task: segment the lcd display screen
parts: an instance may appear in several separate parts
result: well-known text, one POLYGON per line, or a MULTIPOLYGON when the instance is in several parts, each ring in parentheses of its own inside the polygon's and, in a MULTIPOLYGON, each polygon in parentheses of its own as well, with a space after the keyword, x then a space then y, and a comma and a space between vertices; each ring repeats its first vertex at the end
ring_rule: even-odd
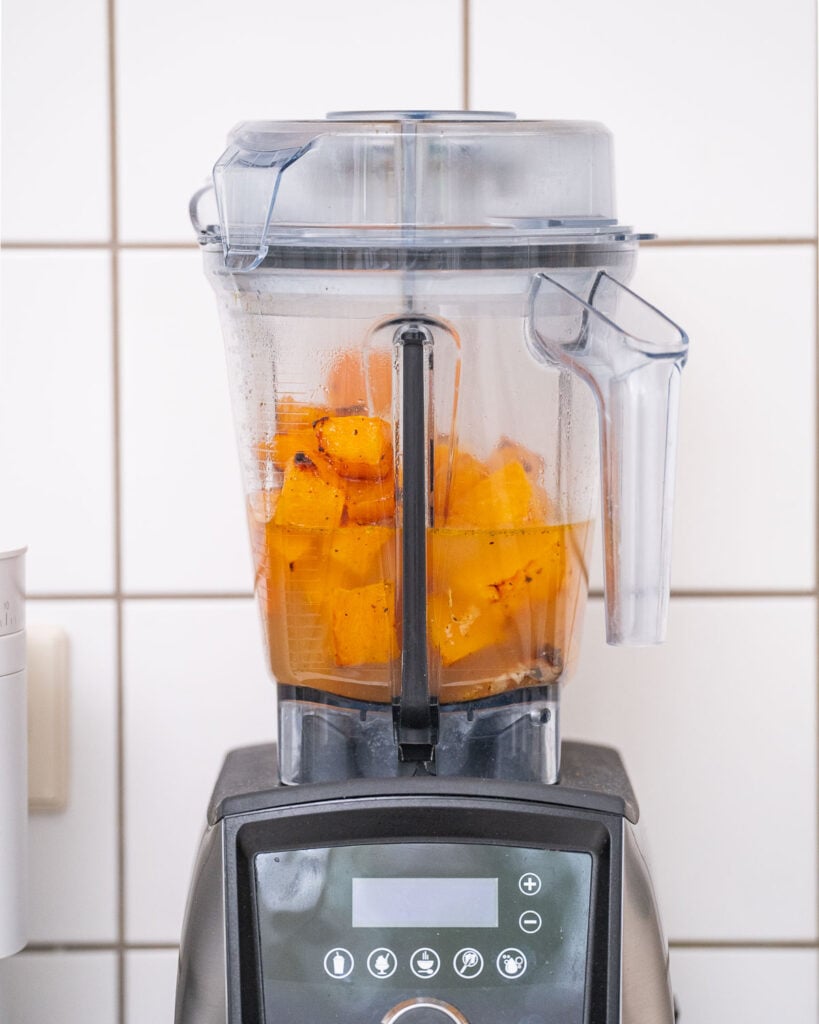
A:
POLYGON ((352 927, 357 928, 498 928, 498 878, 408 877, 352 878, 352 927))

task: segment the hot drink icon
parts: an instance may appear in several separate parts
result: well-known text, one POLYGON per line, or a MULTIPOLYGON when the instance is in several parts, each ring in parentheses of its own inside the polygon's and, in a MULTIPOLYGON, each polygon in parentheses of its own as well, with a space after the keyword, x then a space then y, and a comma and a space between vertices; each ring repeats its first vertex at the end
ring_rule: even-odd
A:
POLYGON ((525 956, 519 949, 513 948, 507 948, 498 955, 497 962, 497 967, 499 971, 504 977, 513 978, 521 976, 525 972, 527 965, 527 961, 525 956))
POLYGON ((433 949, 426 947, 422 947, 413 953, 410 960, 410 965, 413 973, 420 978, 430 978, 436 975, 440 967, 440 959, 437 953, 433 949))

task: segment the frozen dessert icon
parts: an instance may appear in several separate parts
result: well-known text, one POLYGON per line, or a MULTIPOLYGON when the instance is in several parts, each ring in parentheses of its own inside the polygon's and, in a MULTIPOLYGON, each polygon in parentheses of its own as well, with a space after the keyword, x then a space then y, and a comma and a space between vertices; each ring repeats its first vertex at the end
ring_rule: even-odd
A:
POLYGON ((427 947, 423 947, 413 953, 410 960, 410 964, 413 974, 420 978, 430 978, 435 976, 440 968, 440 959, 437 953, 433 950, 427 947))
POLYGON ((482 971, 484 964, 484 960, 482 955, 476 948, 468 947, 458 951, 455 956, 453 962, 454 971, 462 978, 469 979, 477 977, 482 971))
POLYGON ((367 968, 372 976, 381 979, 389 978, 394 974, 397 967, 397 959, 393 951, 384 947, 373 950, 369 955, 367 961, 367 968))
POLYGON ((325 971, 331 978, 342 979, 348 977, 352 971, 354 966, 354 960, 352 954, 347 950, 340 947, 329 950, 324 959, 324 967, 325 971))
POLYGON ((499 954, 496 961, 498 970, 501 975, 508 978, 513 978, 520 977, 525 971, 527 967, 527 961, 525 956, 519 949, 513 948, 507 948, 499 954))

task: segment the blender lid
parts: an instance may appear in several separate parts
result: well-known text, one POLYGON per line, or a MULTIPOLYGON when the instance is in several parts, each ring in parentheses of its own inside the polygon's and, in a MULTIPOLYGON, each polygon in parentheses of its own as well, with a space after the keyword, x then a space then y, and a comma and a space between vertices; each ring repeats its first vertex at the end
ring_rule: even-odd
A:
POLYGON ((584 264, 583 250, 592 248, 588 262, 600 265, 600 249, 631 249, 639 236, 617 224, 614 208, 611 135, 605 127, 594 122, 517 120, 513 113, 486 111, 365 111, 331 113, 322 121, 242 122, 230 132, 227 148, 214 166, 213 181, 191 199, 191 216, 201 244, 223 250, 227 270, 251 270, 261 266, 372 268, 407 267, 439 269, 473 266, 584 264), (213 188, 217 211, 209 218, 202 212, 213 188))

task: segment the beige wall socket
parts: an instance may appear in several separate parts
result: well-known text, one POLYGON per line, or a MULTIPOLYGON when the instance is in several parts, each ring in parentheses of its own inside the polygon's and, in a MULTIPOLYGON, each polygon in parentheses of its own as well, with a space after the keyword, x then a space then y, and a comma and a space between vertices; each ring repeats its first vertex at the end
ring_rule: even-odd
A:
POLYGON ((67 805, 69 792, 69 646, 67 633, 61 627, 28 623, 27 630, 28 741, 29 810, 33 812, 54 812, 64 810, 67 805))

